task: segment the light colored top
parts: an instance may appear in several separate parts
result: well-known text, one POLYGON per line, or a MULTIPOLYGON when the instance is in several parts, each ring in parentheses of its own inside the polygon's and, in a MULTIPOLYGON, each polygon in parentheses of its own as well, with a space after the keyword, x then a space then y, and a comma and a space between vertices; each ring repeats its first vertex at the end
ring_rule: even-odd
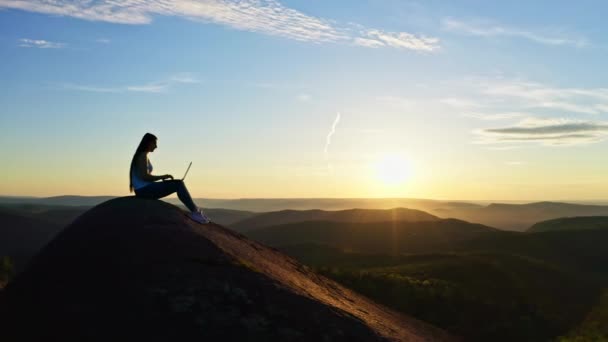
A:
MULTIPOLYGON (((134 189, 139 189, 146 186, 150 184, 154 182, 152 182, 141 179, 138 175, 136 168, 137 166, 133 169, 133 171, 131 175, 131 182, 133 185, 134 189)), ((149 173, 151 173, 153 169, 153 167, 151 163, 147 157, 146 156, 148 174, 149 173)))

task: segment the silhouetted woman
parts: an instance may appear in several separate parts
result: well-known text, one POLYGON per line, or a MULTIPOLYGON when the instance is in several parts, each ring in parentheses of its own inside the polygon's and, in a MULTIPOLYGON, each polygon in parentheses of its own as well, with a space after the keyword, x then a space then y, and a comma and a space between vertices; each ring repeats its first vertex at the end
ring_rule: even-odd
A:
POLYGON ((172 176, 168 174, 157 176, 151 174, 153 168, 148 158, 148 153, 154 151, 157 147, 157 137, 147 132, 143 137, 133 157, 130 168, 130 192, 135 191, 136 196, 144 198, 157 199, 164 197, 176 192, 178 197, 181 201, 191 212, 189 216, 198 223, 210 223, 209 218, 194 203, 183 181, 181 180, 174 180, 172 176), (156 182, 159 180, 163 182, 156 182))

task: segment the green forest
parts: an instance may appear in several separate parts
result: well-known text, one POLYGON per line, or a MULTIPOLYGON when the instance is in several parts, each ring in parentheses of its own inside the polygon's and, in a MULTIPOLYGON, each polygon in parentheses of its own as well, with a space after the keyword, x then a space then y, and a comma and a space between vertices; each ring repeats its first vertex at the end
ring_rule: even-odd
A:
MULTIPOLYGON (((587 341, 608 340, 608 268, 606 264, 608 253, 604 245, 608 231, 604 229, 564 230, 536 233, 484 232, 475 238, 451 239, 449 244, 428 244, 429 251, 424 253, 424 243, 429 237, 421 237, 408 243, 415 248, 416 253, 375 253, 340 249, 345 238, 324 238, 323 242, 340 241, 336 244, 307 243, 277 246, 282 250, 326 276, 384 305, 445 329, 469 341, 587 341)), ((378 250, 377 241, 372 241, 374 247, 369 250, 378 250)), ((284 232, 279 238, 283 241, 288 234, 284 232)), ((357 246, 363 246, 363 241, 358 241, 357 246)))

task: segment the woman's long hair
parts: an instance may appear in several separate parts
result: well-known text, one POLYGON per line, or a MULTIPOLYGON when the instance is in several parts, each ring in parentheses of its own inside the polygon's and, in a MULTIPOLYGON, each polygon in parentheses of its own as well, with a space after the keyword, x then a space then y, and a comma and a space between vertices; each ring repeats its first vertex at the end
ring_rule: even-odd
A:
POLYGON ((131 162, 129 174, 129 188, 130 192, 134 192, 134 188, 132 182, 132 174, 136 158, 140 153, 144 152, 151 142, 156 141, 157 137, 150 133, 146 133, 143 137, 139 145, 136 150, 131 162))

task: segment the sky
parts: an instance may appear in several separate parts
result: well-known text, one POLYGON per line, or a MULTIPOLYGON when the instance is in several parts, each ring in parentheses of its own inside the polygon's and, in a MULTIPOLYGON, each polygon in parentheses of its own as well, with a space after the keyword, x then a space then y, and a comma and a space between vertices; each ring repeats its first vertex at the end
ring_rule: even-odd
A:
POLYGON ((147 131, 158 137, 158 149, 149 155, 155 174, 171 174, 180 179, 190 160, 193 164, 185 182, 194 198, 321 198, 386 197, 485 200, 585 200, 608 199, 608 164, 605 157, 608 144, 608 92, 606 3, 602 1, 521 1, 285 0, 128 0, 122 1, 0 0, 0 159, 2 163, 0 195, 27 196, 82 195, 128 195, 128 167, 138 143, 147 131))

